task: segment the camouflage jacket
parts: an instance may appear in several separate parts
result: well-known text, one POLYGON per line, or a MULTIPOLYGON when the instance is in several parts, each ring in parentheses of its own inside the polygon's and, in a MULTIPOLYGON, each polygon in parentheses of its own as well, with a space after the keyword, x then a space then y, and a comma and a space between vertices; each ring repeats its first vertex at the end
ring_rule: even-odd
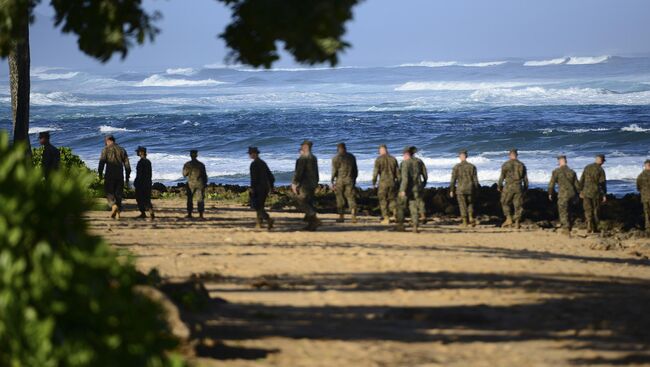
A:
POLYGON ((528 189, 528 179, 526 166, 522 162, 517 159, 513 160, 509 160, 502 165, 500 176, 497 183, 499 189, 507 191, 519 191, 528 189))
POLYGON ((424 189, 428 181, 428 174, 426 166, 424 162, 420 159, 416 157, 411 158, 416 162, 419 168, 420 174, 420 181, 421 189, 424 189))
POLYGON ((637 188, 641 195, 642 202, 650 202, 650 171, 645 170, 637 177, 637 188))
POLYGON ((131 169, 127 153, 122 147, 115 143, 111 145, 107 146, 102 150, 99 162, 98 171, 101 175, 106 167, 106 170, 104 176, 106 180, 115 180, 117 179, 124 180, 123 170, 126 174, 127 181, 130 177, 131 169))
POLYGON ((347 152, 342 154, 338 154, 332 158, 332 170, 331 181, 333 185, 337 182, 344 183, 349 183, 354 184, 358 176, 358 171, 356 159, 354 155, 347 152))
POLYGON ((42 158, 42 166, 44 173, 45 177, 48 177, 49 173, 54 170, 58 169, 60 164, 60 151, 50 143, 47 143, 44 147, 42 158))
POLYGON ((554 193, 556 184, 559 186, 559 190, 558 197, 563 198, 570 198, 576 196, 579 191, 580 184, 579 183, 576 172, 567 166, 563 166, 556 169, 552 172, 552 176, 549 183, 548 188, 549 195, 550 194, 554 193))
POLYGON ((274 185, 275 179, 266 162, 259 158, 252 161, 250 167, 251 188, 254 192, 259 193, 267 193, 271 191, 274 185))
POLYGON ((311 153, 307 155, 301 155, 296 162, 294 176, 292 180, 292 184, 309 189, 314 189, 318 186, 319 176, 317 158, 311 153))
POLYGON ((136 166, 136 177, 134 181, 134 187, 144 189, 150 188, 152 184, 152 166, 150 161, 146 158, 141 158, 138 162, 136 166))
POLYGON ((183 176, 187 178, 188 185, 193 188, 205 187, 208 183, 208 179, 206 170, 205 165, 201 162, 195 159, 193 159, 185 163, 183 167, 183 176))
POLYGON ((379 175, 379 185, 395 185, 399 179, 398 162, 392 155, 386 154, 379 157, 375 160, 372 181, 373 185, 377 185, 377 178, 379 175))
POLYGON ((606 177, 604 169, 596 163, 592 163, 584 168, 580 181, 580 185, 581 191, 584 197, 593 199, 602 197, 607 194, 606 177))
POLYGON ((464 161, 454 166, 452 172, 452 176, 449 188, 450 192, 454 192, 462 194, 472 194, 479 186, 476 167, 471 163, 464 161))
POLYGON ((422 187, 422 183, 421 179, 422 175, 421 166, 415 159, 410 159, 402 162, 400 166, 400 182, 399 193, 404 192, 409 199, 411 199, 419 197, 422 187))

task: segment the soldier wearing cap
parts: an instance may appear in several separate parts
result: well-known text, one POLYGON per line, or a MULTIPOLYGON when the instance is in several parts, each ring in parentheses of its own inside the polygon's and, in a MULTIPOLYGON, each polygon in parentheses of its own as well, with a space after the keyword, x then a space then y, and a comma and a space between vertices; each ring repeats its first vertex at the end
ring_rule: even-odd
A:
POLYGON ((602 167, 606 160, 604 154, 598 154, 595 158, 595 162, 585 167, 580 180, 580 187, 581 189, 580 196, 583 200, 583 206, 588 233, 593 233, 597 231, 599 227, 599 211, 601 203, 606 202, 607 187, 605 170, 602 167))
POLYGON ((501 201, 502 209, 506 219, 502 225, 503 228, 513 227, 520 228, 520 223, 523 213, 523 197, 524 193, 528 188, 528 180, 526 167, 522 162, 518 160, 518 151, 512 148, 509 152, 509 160, 502 165, 500 176, 497 183, 498 190, 501 194, 501 201), (514 207, 514 216, 511 208, 514 207))
POLYGON ((418 209, 419 215, 419 221, 426 224, 426 209, 424 199, 424 190, 426 186, 428 179, 428 174, 426 166, 424 162, 419 158, 414 155, 419 151, 415 146, 410 146, 409 150, 411 154, 411 158, 416 162, 419 167, 421 188, 420 186, 420 194, 417 200, 418 209))
POLYGON ((640 193, 641 197, 641 201, 643 206, 645 219, 645 231, 650 234, 650 158, 644 162, 644 169, 642 173, 638 176, 637 181, 637 188, 640 193))
POLYGON ((419 229, 419 207, 418 200, 421 196, 422 182, 421 180, 422 176, 421 166, 417 161, 413 159, 413 147, 408 147, 403 150, 403 160, 400 166, 400 179, 398 212, 396 231, 404 231, 404 226, 405 212, 407 208, 410 212, 413 232, 417 233, 419 229))
POLYGON ((300 147, 300 156, 296 161, 294 174, 291 187, 296 199, 297 207, 305 213, 305 221, 308 223, 304 230, 313 231, 321 224, 317 217, 317 213, 313 203, 315 195, 315 191, 318 185, 319 177, 317 159, 312 153, 312 149, 313 143, 308 140, 304 140, 300 147))
POLYGON ((116 143, 114 136, 109 135, 104 138, 105 145, 100 156, 98 170, 100 180, 104 177, 104 188, 108 203, 111 208, 111 218, 120 219, 120 212, 122 208, 122 199, 124 187, 128 185, 131 169, 128 157, 127 151, 116 143))
POLYGON ((274 221, 265 210, 265 203, 269 194, 273 189, 275 179, 266 162, 259 157, 260 152, 257 147, 249 147, 248 152, 249 156, 252 161, 250 165, 250 207, 256 211, 256 228, 261 229, 264 220, 266 221, 268 231, 273 228, 274 221))
POLYGON ((377 179, 379 176, 378 197, 382 218, 382 224, 388 225, 390 222, 390 215, 396 217, 397 203, 397 187, 399 180, 398 162, 393 156, 388 153, 387 146, 383 144, 379 146, 379 157, 375 160, 372 181, 373 187, 377 187, 377 179))
POLYGON ((190 153, 191 160, 185 163, 183 167, 183 176, 187 178, 186 192, 187 200, 187 213, 186 218, 192 218, 193 210, 193 203, 195 197, 197 200, 197 207, 200 219, 204 219, 204 205, 205 191, 208 181, 205 165, 197 159, 198 154, 198 150, 191 150, 190 153))
POLYGON ((474 217, 474 207, 475 197, 479 184, 476 167, 467 161, 468 154, 467 150, 460 150, 459 155, 460 163, 454 166, 452 172, 452 176, 449 188, 449 194, 452 199, 456 195, 462 219, 462 226, 465 227, 469 224, 475 227, 476 223, 474 217))
POLYGON ((578 180, 576 172, 568 166, 567 158, 564 154, 557 157, 559 167, 553 171, 548 187, 549 200, 552 201, 555 193, 555 186, 558 185, 557 203, 560 222, 561 222, 562 230, 566 235, 571 233, 572 220, 570 210, 570 204, 576 197, 580 191, 580 184, 578 180))
POLYGON ((151 200, 152 186, 152 166, 150 161, 147 157, 147 149, 139 145, 135 152, 140 158, 136 166, 136 176, 133 184, 135 189, 135 195, 138 208, 141 214, 138 218, 146 219, 146 212, 148 211, 150 215, 150 219, 153 220, 155 216, 151 200))
POLYGON ((337 146, 337 153, 332 159, 332 167, 331 184, 336 196, 337 209, 339 216, 337 222, 342 223, 344 220, 344 214, 346 201, 351 213, 352 222, 356 224, 357 218, 356 192, 355 188, 358 175, 358 169, 356 159, 354 155, 348 152, 345 143, 339 143, 337 146))
POLYGON ((42 166, 44 177, 46 180, 51 172, 58 169, 60 165, 60 151, 54 146, 50 142, 50 133, 46 131, 47 132, 39 132, 39 143, 43 146, 42 161, 42 166))

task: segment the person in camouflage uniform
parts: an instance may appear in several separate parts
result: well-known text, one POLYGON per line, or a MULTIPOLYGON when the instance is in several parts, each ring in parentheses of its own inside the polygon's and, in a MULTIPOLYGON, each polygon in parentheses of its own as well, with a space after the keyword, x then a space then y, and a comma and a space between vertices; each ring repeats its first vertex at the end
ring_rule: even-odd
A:
POLYGON ((644 169, 642 173, 638 176, 637 181, 637 188, 641 196, 641 200, 643 207, 645 219, 645 231, 650 234, 650 158, 644 162, 644 169))
POLYGON ((373 187, 377 187, 377 177, 379 176, 378 196, 382 218, 382 224, 388 225, 390 222, 390 214, 396 217, 397 201, 396 203, 397 191, 397 186, 399 179, 398 163, 396 159, 388 153, 387 146, 382 144, 379 148, 379 156, 375 161, 372 180, 373 187))
POLYGON ((555 186, 558 185, 559 187, 558 199, 557 203, 559 216, 563 232, 567 234, 571 233, 572 221, 570 210, 570 204, 576 197, 580 191, 580 185, 575 171, 568 167, 567 163, 567 159, 565 155, 560 155, 558 158, 558 168, 554 170, 548 186, 549 200, 552 201, 555 193, 555 186))
POLYGON ((462 219, 462 226, 465 227, 469 224, 475 227, 476 223, 474 217, 474 205, 476 193, 479 187, 479 184, 476 167, 467 161, 468 153, 466 150, 460 150, 459 155, 460 163, 454 166, 452 172, 452 176, 449 188, 449 194, 452 199, 456 195, 462 219))
POLYGON ((265 210, 265 203, 268 196, 273 189, 275 178, 268 166, 259 156, 260 153, 258 147, 249 147, 248 152, 249 156, 252 161, 250 165, 250 205, 256 212, 256 228, 262 228, 263 221, 267 221, 267 229, 270 230, 273 228, 274 221, 265 210))
POLYGON ((332 158, 332 167, 331 184, 336 196, 337 208, 339 216, 337 222, 342 223, 344 220, 344 209, 346 200, 351 212, 352 223, 356 223, 357 219, 356 191, 355 188, 358 172, 357 164, 355 156, 347 151, 345 143, 339 143, 337 146, 337 155, 332 158))
POLYGON ((133 184, 135 189, 135 195, 138 208, 141 214, 138 218, 142 219, 146 218, 146 211, 149 211, 150 217, 152 221, 155 217, 151 200, 152 188, 152 166, 150 160, 147 159, 147 151, 145 147, 139 146, 135 152, 140 158, 136 166, 136 177, 133 184))
POLYGON ((421 179, 422 175, 421 166, 412 156, 413 147, 406 147, 403 152, 403 161, 400 167, 400 178, 399 195, 398 214, 396 231, 404 231, 405 210, 410 210, 413 232, 417 233, 419 230, 419 208, 418 199, 420 198, 422 185, 421 179))
POLYGON ((187 202, 187 213, 186 218, 192 218, 193 210, 193 199, 197 197, 197 207, 200 219, 204 219, 204 205, 205 191, 208 181, 205 165, 197 159, 198 154, 198 150, 191 150, 190 153, 191 160, 185 163, 183 167, 183 176, 187 178, 186 190, 187 202))
POLYGON ((428 174, 426 166, 424 162, 419 158, 414 155, 419 151, 414 145, 410 147, 412 159, 418 164, 421 177, 420 182, 421 182, 420 195, 417 200, 419 216, 419 221, 424 224, 427 220, 426 215, 426 208, 424 198, 424 190, 428 181, 428 174))
POLYGON ((105 138, 105 146, 102 151, 100 156, 98 170, 100 180, 104 177, 104 189, 109 206, 111 206, 111 218, 120 219, 120 212, 122 208, 122 197, 125 184, 128 185, 131 169, 128 156, 125 150, 115 142, 114 136, 110 135, 105 138))
POLYGON ((60 165, 60 161, 61 157, 60 152, 57 148, 50 143, 50 132, 39 132, 39 142, 44 148, 42 155, 42 166, 44 178, 47 179, 51 172, 58 169, 60 165))
POLYGON ((500 176, 497 183, 498 190, 501 194, 501 203, 503 212, 506 217, 505 221, 501 226, 505 228, 511 227, 520 228, 520 223, 523 213, 523 197, 525 192, 528 188, 528 180, 526 167, 522 162, 518 160, 518 152, 515 148, 509 151, 509 160, 502 165, 500 176), (512 205, 514 208, 514 217, 511 209, 512 205))
POLYGON ((606 182, 606 175, 602 166, 606 160, 604 154, 600 154, 595 157, 595 162, 585 167, 580 179, 580 185, 581 189, 580 196, 583 200, 583 206, 588 233, 593 233, 597 231, 599 227, 599 214, 600 204, 606 202, 607 187, 606 182))
POLYGON ((317 213, 313 203, 315 195, 315 191, 318 185, 319 179, 319 175, 317 159, 312 153, 313 142, 306 140, 301 144, 300 155, 296 162, 294 174, 291 187, 296 199, 297 207, 305 213, 305 220, 308 224, 304 229, 310 231, 316 230, 320 223, 317 217, 317 213))

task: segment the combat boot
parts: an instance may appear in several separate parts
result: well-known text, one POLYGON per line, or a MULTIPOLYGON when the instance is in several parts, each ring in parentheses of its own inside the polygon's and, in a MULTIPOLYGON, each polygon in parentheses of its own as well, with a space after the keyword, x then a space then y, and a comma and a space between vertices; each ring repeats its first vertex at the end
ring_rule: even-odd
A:
POLYGON ((594 232, 593 227, 593 225, 591 221, 589 220, 585 223, 587 224, 587 228, 586 229, 587 233, 592 233, 594 232))
POLYGON ((477 221, 476 220, 473 216, 473 215, 470 214, 469 217, 469 224, 473 227, 475 227, 477 225, 477 221))
POLYGON ((187 214, 186 214, 184 218, 190 219, 194 217, 191 215, 193 214, 189 213, 187 214))
POLYGON ((412 228, 413 233, 417 233, 415 234, 419 233, 419 227, 418 225, 414 225, 412 228))
POLYGON ((351 219, 352 223, 357 223, 357 209, 353 209, 351 212, 351 219))
POLYGON ((419 222, 423 224, 426 224, 427 222, 427 218, 425 213, 421 213, 419 217, 419 222))
POLYGON ((152 222, 155 218, 155 216, 153 208, 152 207, 149 211, 150 216, 150 220, 152 220, 152 222))
POLYGON ((344 221, 344 214, 342 213, 340 214, 339 215, 339 216, 336 221, 338 223, 343 223, 344 221))
POLYGON ((385 216, 381 222, 382 225, 389 225, 390 223, 390 218, 387 216, 385 216))
POLYGON ((274 220, 273 219, 269 217, 267 220, 267 229, 270 230, 272 229, 274 224, 274 220))
POLYGON ((562 233, 560 234, 569 235, 569 237, 571 233, 571 229, 566 227, 562 227, 560 232, 562 233))
POLYGON ((260 219, 256 219, 256 223, 255 228, 257 229, 261 229, 262 227, 262 220, 260 219))
POLYGON ((199 217, 202 221, 204 218, 204 213, 203 212, 199 212, 199 217))
POLYGON ((506 220, 505 220, 501 226, 503 228, 509 228, 511 227, 513 223, 512 218, 511 216, 507 216, 506 220))
POLYGON ((119 208, 118 207, 115 203, 111 208, 111 218, 116 219, 116 218, 118 215, 119 208))
POLYGON ((316 231, 316 230, 320 224, 320 220, 315 216, 308 218, 308 223, 304 230, 309 231, 316 231))
POLYGON ((522 229, 521 228, 520 220, 516 220, 514 224, 514 228, 518 229, 522 229))
POLYGON ((405 228, 403 224, 399 223, 397 225, 396 223, 395 230, 397 232, 404 232, 405 230, 405 228))
POLYGON ((463 216, 462 221, 461 227, 465 228, 468 227, 468 220, 465 216, 464 218, 463 216))

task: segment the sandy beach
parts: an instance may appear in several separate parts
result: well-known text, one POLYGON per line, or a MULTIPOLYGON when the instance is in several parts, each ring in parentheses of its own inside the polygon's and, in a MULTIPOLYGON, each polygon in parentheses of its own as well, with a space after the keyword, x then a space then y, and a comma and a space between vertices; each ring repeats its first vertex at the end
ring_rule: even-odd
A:
POLYGON ((272 211, 277 228, 270 232, 254 229, 254 212, 243 206, 206 201, 207 216, 204 221, 184 219, 184 201, 179 199, 155 200, 157 219, 153 222, 135 219, 134 200, 127 200, 127 210, 120 221, 112 221, 105 211, 88 212, 90 228, 120 251, 129 251, 141 272, 156 268, 167 283, 200 279, 211 296, 208 306, 198 311, 182 310, 182 319, 193 330, 188 353, 203 366, 481 366, 650 365, 650 265, 650 239, 589 236, 578 230, 571 238, 530 224, 521 230, 506 230, 487 225, 461 230, 454 219, 435 218, 423 226, 421 234, 391 232, 376 217, 361 217, 359 223, 335 224, 333 213, 320 216, 324 224, 317 233, 303 232, 300 212, 272 211))

